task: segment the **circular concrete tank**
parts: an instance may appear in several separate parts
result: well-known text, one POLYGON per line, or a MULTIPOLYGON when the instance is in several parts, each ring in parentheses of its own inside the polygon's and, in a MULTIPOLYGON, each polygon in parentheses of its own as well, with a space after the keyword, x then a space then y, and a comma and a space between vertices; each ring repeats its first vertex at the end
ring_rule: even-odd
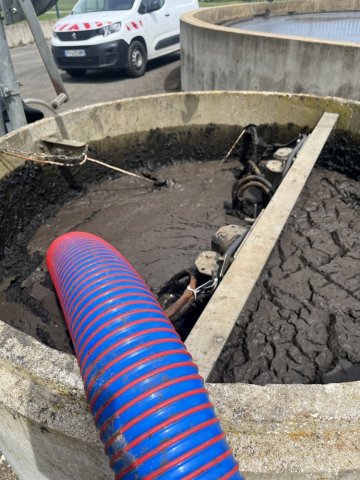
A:
MULTIPOLYGON (((320 385, 268 385, 264 387, 242 384, 207 384, 210 394, 241 468, 247 479, 360 479, 360 382, 320 385)), ((19 475, 21 480, 83 480, 87 479, 102 480, 113 478, 87 406, 75 357, 48 347, 20 331, 0 321, 0 448, 19 475)), ((162 95, 100 104, 65 113, 55 118, 46 119, 12 133, 0 139, 0 148, 20 148, 27 151, 35 151, 43 137, 53 136, 74 139, 106 149, 110 144, 123 153, 130 144, 139 148, 152 129, 176 132, 187 142, 190 130, 198 130, 212 124, 228 128, 250 124, 276 124, 278 128, 313 129, 324 111, 340 113, 336 128, 340 135, 345 134, 358 145, 360 141, 360 103, 330 98, 279 94, 228 92, 162 95)), ((15 177, 23 164, 0 154, 0 176, 3 182, 15 177)))
POLYGON ((181 25, 182 47, 182 88, 186 91, 211 90, 228 90, 273 91, 335 96, 355 99, 359 98, 360 87, 359 74, 360 44, 351 40, 351 25, 357 27, 359 20, 357 16, 360 10, 360 0, 300 0, 241 4, 205 9, 187 14, 183 17, 181 25), (326 11, 330 16, 336 12, 341 12, 342 19, 348 11, 347 39, 337 40, 333 28, 328 28, 324 38, 309 38, 301 29, 297 35, 293 24, 298 15, 310 15, 315 22, 318 14, 325 15, 326 11), (269 34, 267 25, 276 21, 283 26, 282 31, 274 27, 269 34), (245 26, 253 22, 258 25, 262 19, 261 25, 250 30, 245 26), (283 19, 290 16, 293 22, 287 22, 283 19))

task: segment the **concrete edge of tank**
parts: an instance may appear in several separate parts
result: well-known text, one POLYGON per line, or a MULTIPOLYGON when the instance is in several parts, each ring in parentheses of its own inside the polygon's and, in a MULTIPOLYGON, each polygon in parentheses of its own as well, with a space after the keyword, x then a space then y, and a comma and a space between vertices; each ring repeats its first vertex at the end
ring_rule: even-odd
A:
POLYGON ((356 43, 320 40, 298 36, 279 35, 232 28, 225 25, 260 16, 276 16, 297 13, 317 13, 360 10, 360 0, 343 0, 340 8, 338 0, 289 0, 278 2, 245 3, 207 8, 185 14, 181 21, 181 73, 182 89, 186 91, 203 90, 241 90, 274 91, 326 95, 357 99, 360 86, 356 78, 356 73, 350 74, 352 67, 360 60, 360 45, 356 43))
MULTIPOLYGON (((248 479, 357 479, 360 474, 360 458, 356 453, 360 448, 360 382, 345 384, 323 385, 274 385, 263 387, 242 384, 208 385, 210 393, 241 468, 248 479)), ((91 417, 88 412, 76 360, 69 355, 51 349, 0 321, 0 368, 2 383, 0 394, 0 448, 23 480, 41 480, 46 478, 80 480, 91 477, 98 480, 112 478, 91 417), (81 464, 76 454, 81 454, 81 464)), ((32 150, 42 136, 66 131, 70 138, 84 140, 116 136, 120 128, 123 134, 150 130, 148 125, 159 128, 190 125, 266 123, 272 121, 283 124, 292 121, 300 126, 313 126, 325 110, 341 113, 338 128, 353 133, 360 133, 360 103, 328 98, 324 99, 302 95, 268 94, 233 92, 174 94, 133 99, 87 107, 63 114, 57 119, 50 118, 20 130, 0 139, 0 146, 19 146, 32 150), (87 121, 87 133, 81 126, 87 121)), ((1 178, 15 168, 17 164, 9 164, 0 172, 1 178)))

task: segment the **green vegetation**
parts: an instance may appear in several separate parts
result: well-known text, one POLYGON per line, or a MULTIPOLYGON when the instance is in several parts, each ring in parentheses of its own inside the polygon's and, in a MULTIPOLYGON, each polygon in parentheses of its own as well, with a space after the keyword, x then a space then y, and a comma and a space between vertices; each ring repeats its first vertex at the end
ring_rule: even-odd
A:
MULTIPOLYGON (((199 3, 201 7, 205 7, 218 6, 229 4, 242 3, 248 1, 265 1, 263 0, 204 0, 202 1, 200 0, 199 3)), ((76 0, 59 0, 57 6, 60 17, 63 17, 70 13, 72 9, 76 2, 76 0)), ((39 18, 42 20, 49 20, 56 19, 57 17, 56 9, 54 7, 39 18)))
MULTIPOLYGON (((72 9, 76 2, 76 0, 59 0, 57 4, 57 7, 59 14, 60 17, 63 17, 70 13, 72 9)), ((43 14, 40 18, 40 20, 49 20, 56 19, 57 17, 56 9, 54 8, 43 14)))

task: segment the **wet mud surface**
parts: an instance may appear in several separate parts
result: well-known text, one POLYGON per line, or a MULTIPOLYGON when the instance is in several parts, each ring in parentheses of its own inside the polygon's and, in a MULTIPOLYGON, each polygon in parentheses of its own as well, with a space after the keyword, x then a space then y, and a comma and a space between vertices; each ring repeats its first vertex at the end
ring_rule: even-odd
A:
POLYGON ((73 352, 61 311, 48 276, 44 259, 50 243, 61 234, 74 230, 91 232, 104 238, 117 248, 136 268, 151 288, 155 291, 175 274, 190 267, 199 253, 210 248, 211 236, 218 227, 235 220, 227 215, 223 207, 223 202, 229 198, 234 177, 228 165, 223 166, 218 162, 192 162, 168 166, 156 172, 162 177, 176 180, 172 188, 154 188, 147 183, 125 176, 106 180, 90 186, 85 194, 66 203, 55 216, 47 219, 30 240, 27 248, 30 257, 39 259, 38 266, 23 277, 8 278, 0 285, 1 319, 31 335, 39 338, 48 345, 67 352, 73 352))
MULTIPOLYGON (((217 162, 199 162, 208 159, 222 157, 239 134, 239 127, 223 129, 212 125, 200 129, 196 134, 186 131, 161 133, 153 131, 145 138, 136 138, 119 150, 119 140, 108 141, 106 145, 92 145, 91 155, 97 158, 116 162, 119 156, 122 160, 119 166, 133 170, 148 168, 160 176, 177 180, 173 188, 157 190, 128 177, 113 176, 101 168, 86 166, 74 171, 51 167, 42 168, 28 164, 0 185, 0 201, 9 208, 0 210, 0 318, 54 348, 72 353, 71 342, 44 261, 44 255, 51 241, 61 234, 73 230, 82 230, 101 235, 129 258, 154 291, 176 273, 191 266, 198 253, 209 248, 212 235, 219 226, 241 221, 226 214, 223 203, 230 200, 234 177, 229 164, 224 172, 217 162)), ((360 251, 359 238, 359 179, 358 143, 340 133, 328 143, 273 253, 212 374, 212 381, 267 383, 325 383, 360 379, 360 289, 358 272, 360 251)), ((286 141, 298 132, 295 126, 279 127, 275 125, 261 130, 277 141, 286 141)), ((235 150, 233 161, 241 152, 235 150)))
POLYGON ((261 385, 272 383, 329 383, 343 381, 360 380, 360 220, 360 191, 358 182, 340 173, 318 168, 313 172, 259 281, 244 309, 212 375, 211 381, 251 383, 261 385))

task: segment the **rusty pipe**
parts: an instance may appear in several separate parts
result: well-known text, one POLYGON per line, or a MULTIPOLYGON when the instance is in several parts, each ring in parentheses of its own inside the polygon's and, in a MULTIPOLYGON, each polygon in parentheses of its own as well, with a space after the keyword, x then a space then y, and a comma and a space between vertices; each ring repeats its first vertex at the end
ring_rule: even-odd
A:
POLYGON ((191 304, 195 299, 195 295, 193 291, 196 287, 197 283, 194 275, 190 273, 190 281, 188 287, 184 291, 180 298, 166 309, 165 312, 168 318, 172 318, 172 317, 186 306, 191 304))

